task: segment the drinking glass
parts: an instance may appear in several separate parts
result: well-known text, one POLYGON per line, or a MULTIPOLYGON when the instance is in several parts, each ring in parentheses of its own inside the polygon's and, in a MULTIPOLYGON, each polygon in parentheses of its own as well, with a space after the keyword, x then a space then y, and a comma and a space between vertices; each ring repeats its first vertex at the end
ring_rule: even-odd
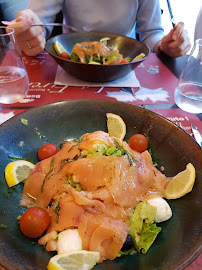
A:
POLYGON ((9 104, 18 102, 25 97, 28 91, 29 82, 27 73, 24 64, 21 53, 15 38, 14 29, 5 27, 0 27, 0 103, 9 104))
POLYGON ((181 75, 180 75, 177 87, 175 90, 175 96, 174 94, 176 105, 177 103, 178 107, 185 111, 192 113, 199 114, 197 113, 202 113, 202 39, 197 39, 195 42, 194 46, 183 68, 181 75))

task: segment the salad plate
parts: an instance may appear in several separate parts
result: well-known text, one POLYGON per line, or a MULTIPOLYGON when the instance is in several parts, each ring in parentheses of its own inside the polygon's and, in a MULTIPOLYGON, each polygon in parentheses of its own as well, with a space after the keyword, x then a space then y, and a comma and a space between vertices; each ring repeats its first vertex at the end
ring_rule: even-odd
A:
POLYGON ((78 99, 51 103, 28 110, 8 120, 0 126, 0 209, 1 225, 5 224, 7 228, 0 227, 0 268, 11 270, 22 269, 39 270, 46 269, 49 260, 55 253, 46 251, 43 247, 37 244, 37 239, 30 239, 23 236, 20 230, 17 217, 27 210, 19 205, 24 184, 19 184, 12 189, 7 186, 4 176, 4 170, 7 164, 15 158, 25 158, 31 160, 35 163, 39 161, 37 155, 38 150, 43 144, 53 143, 59 146, 62 141, 80 137, 84 133, 102 130, 107 132, 106 113, 110 112, 121 116, 126 124, 127 132, 125 138, 126 142, 132 135, 139 133, 144 134, 148 139, 153 160, 157 161, 159 167, 164 166, 166 176, 173 176, 184 169, 190 161, 196 169, 196 180, 192 191, 180 199, 168 201, 173 213, 172 219, 159 224, 162 230, 150 249, 146 254, 136 254, 117 258, 113 261, 108 260, 96 265, 93 269, 98 270, 126 270, 130 269, 143 270, 176 270, 183 269, 193 261, 201 252, 201 233, 202 225, 200 215, 202 184, 202 149, 190 135, 173 123, 160 115, 140 107, 115 101, 96 99, 78 99), (26 119, 29 125, 24 125, 22 119, 26 119))
POLYGON ((148 57, 150 53, 150 49, 144 44, 138 40, 123 36, 110 33, 100 32, 77 32, 75 33, 69 33, 56 36, 49 39, 46 43, 45 49, 57 63, 59 65, 67 72, 81 80, 95 82, 107 82, 115 80, 120 78, 128 74, 134 70, 138 65, 148 57), (127 57, 131 58, 130 62, 123 64, 103 65, 80 63, 82 62, 76 62, 65 59, 59 56, 54 49, 54 45, 57 40, 70 55, 75 44, 85 42, 99 41, 104 38, 108 38, 107 45, 119 51, 125 58, 127 57), (132 62, 132 59, 143 53, 144 54, 144 58, 132 62))

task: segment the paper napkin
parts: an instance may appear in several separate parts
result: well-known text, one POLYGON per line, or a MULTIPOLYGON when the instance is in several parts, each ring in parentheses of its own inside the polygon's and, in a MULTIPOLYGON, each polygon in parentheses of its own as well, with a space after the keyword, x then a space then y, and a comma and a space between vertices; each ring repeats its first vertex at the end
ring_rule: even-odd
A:
POLYGON ((63 85, 73 86, 77 86, 84 87, 82 86, 93 87, 106 87, 104 86, 111 87, 139 87, 140 85, 139 81, 137 79, 134 71, 133 71, 127 75, 119 79, 109 82, 104 83, 100 83, 88 82, 80 80, 75 77, 74 77, 65 71, 59 66, 58 66, 54 84, 63 85))

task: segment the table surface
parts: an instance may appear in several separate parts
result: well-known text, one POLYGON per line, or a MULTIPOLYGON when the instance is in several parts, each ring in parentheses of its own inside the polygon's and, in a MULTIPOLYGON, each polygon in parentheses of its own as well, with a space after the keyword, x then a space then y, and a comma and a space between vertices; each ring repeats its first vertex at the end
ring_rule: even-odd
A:
MULTIPOLYGON (((51 57, 45 52, 44 52, 35 57, 30 57, 23 55, 24 62, 29 76, 29 91, 23 102, 9 105, 0 104, 0 124, 17 114, 30 108, 48 103, 62 100, 84 98, 108 99, 120 101, 136 105, 140 105, 144 104, 146 108, 158 113, 174 122, 181 127, 193 137, 190 124, 193 123, 202 134, 202 114, 195 115, 181 110, 176 105, 174 99, 174 91, 183 65, 188 57, 186 56, 174 59, 170 58, 163 54, 158 55, 151 53, 150 56, 135 69, 136 76, 140 83, 140 88, 130 88, 106 87, 102 88, 96 87, 85 87, 85 88, 60 85, 54 84, 55 77, 57 69, 57 65, 51 57)), ((195 270, 202 269, 202 255, 199 255, 185 270, 195 270)))

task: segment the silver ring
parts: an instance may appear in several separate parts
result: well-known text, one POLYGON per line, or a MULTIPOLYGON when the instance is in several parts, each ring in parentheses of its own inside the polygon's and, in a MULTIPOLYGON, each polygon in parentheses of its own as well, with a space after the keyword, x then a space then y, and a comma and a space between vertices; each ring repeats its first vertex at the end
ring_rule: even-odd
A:
POLYGON ((27 41, 27 45, 29 49, 32 49, 31 44, 30 46, 29 41, 27 41))

